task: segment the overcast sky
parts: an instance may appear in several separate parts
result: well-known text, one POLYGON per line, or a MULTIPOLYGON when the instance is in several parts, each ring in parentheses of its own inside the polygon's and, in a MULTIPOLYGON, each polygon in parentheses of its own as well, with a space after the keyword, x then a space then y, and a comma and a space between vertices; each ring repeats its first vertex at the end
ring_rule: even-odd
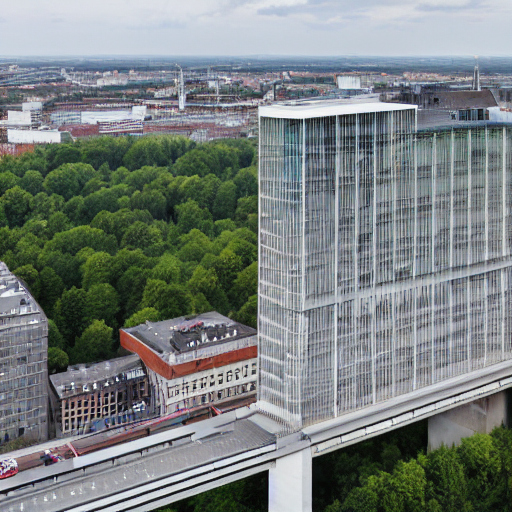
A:
POLYGON ((214 55, 387 55, 512 55, 512 0, 0 0, 0 55, 91 55, 95 54, 214 55))

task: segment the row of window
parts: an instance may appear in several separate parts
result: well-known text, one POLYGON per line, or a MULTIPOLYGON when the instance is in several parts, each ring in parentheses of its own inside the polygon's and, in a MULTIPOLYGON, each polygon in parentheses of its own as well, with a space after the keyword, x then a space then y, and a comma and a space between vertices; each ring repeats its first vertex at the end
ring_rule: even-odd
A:
POLYGON ((194 397, 186 398, 182 401, 173 405, 175 410, 186 408, 190 408, 211 403, 215 403, 228 398, 232 398, 241 395, 243 395, 256 390, 256 386, 254 382, 247 383, 223 389, 216 392, 210 392, 200 395, 194 397))
POLYGON ((169 386, 167 391, 169 399, 180 395, 187 395, 201 389, 210 388, 223 385, 226 382, 237 381, 257 374, 257 364, 254 362, 250 364, 246 364, 242 367, 225 371, 220 371, 217 375, 213 374, 197 379, 172 386, 169 386))

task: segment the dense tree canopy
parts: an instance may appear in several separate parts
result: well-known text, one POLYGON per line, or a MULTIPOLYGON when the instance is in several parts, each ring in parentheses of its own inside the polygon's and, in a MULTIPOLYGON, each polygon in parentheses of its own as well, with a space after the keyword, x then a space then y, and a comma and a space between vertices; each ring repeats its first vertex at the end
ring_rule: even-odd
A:
POLYGON ((114 356, 118 348, 118 327, 214 309, 255 326, 257 251, 256 223, 249 217, 257 212, 257 180, 255 143, 247 140, 226 140, 197 144, 183 137, 163 135, 138 139, 102 137, 66 144, 37 147, 34 152, 15 157, 7 156, 0 159, 0 259, 25 282, 50 319, 49 343, 52 348, 52 371, 62 370, 67 356, 71 363, 95 361, 114 356), (95 336, 103 341, 101 346, 93 340, 95 336))

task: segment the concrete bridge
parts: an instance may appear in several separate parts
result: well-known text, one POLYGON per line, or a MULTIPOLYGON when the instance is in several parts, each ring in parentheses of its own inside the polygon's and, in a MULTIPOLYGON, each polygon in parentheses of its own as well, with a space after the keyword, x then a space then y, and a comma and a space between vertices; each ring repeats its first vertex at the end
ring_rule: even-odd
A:
POLYGON ((245 408, 203 421, 49 466, 26 471, 0 482, 0 509, 5 512, 37 512, 147 511, 264 471, 269 471, 269 512, 311 511, 312 493, 312 458, 420 420, 429 419, 429 442, 435 446, 443 442, 450 443, 476 430, 488 430, 506 419, 506 390, 512 387, 512 366, 506 362, 422 389, 295 432, 289 432, 285 427, 259 412, 257 407, 245 408))

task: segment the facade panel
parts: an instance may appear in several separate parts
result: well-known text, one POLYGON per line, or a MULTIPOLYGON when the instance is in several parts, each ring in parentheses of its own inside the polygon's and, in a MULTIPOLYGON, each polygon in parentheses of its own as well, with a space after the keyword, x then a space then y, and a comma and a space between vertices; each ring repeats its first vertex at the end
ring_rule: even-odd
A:
POLYGON ((260 408, 294 426, 309 425, 511 358, 510 320, 510 233, 510 129, 496 126, 416 132, 416 107, 401 105, 341 105, 320 103, 312 106, 276 106, 260 109, 260 158, 259 353, 261 374, 258 391, 260 408))
POLYGON ((48 439, 48 373, 47 369, 48 325, 46 317, 39 306, 21 282, 10 272, 4 263, 0 261, 0 434, 4 440, 14 439, 22 435, 41 441, 48 439))

